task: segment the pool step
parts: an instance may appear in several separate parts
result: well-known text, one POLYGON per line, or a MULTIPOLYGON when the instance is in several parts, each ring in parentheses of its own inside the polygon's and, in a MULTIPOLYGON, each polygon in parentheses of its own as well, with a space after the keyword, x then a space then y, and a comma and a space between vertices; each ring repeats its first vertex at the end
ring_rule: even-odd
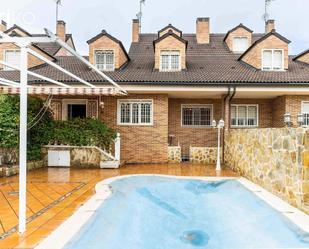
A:
POLYGON ((120 167, 120 162, 116 160, 111 160, 109 161, 104 161, 100 162, 100 168, 105 169, 115 169, 120 167))

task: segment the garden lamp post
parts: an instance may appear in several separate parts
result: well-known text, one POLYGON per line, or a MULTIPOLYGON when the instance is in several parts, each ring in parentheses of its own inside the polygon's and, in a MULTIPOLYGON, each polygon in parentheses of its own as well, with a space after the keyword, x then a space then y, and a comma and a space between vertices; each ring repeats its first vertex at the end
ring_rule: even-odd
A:
POLYGON ((221 171, 221 161, 220 152, 220 148, 221 138, 220 140, 221 129, 223 129, 225 124, 223 120, 222 119, 217 123, 214 119, 212 122, 212 126, 213 128, 217 128, 218 130, 218 143, 217 154, 216 171, 221 171))

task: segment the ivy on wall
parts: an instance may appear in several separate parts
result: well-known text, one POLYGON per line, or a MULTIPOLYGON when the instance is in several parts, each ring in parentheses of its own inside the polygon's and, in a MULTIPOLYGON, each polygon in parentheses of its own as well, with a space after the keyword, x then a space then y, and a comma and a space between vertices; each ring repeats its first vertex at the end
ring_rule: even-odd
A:
MULTIPOLYGON (((44 102, 41 98, 29 97, 28 102, 28 151, 27 160, 37 160, 41 159, 41 146, 49 144, 62 144, 76 146, 97 146, 108 151, 116 136, 116 132, 108 127, 98 119, 76 119, 65 121, 54 121, 52 118, 52 113, 50 109, 47 109, 46 112, 40 114, 39 122, 33 126, 33 120, 37 120, 38 113, 44 108, 44 102)), ((0 94, 0 153, 3 157, 2 162, 7 165, 14 164, 18 161, 19 131, 19 95, 12 95, 0 94)))

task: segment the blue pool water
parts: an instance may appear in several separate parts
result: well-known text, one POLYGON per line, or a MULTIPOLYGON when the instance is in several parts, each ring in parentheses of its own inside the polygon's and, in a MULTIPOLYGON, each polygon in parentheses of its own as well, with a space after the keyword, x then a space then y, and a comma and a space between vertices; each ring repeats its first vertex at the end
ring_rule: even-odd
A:
POLYGON ((208 182, 197 180, 189 180, 169 178, 154 176, 136 176, 117 180, 111 184, 113 193, 100 207, 92 217, 64 248, 67 249, 189 249, 193 248, 214 249, 234 249, 309 248, 309 235, 298 228, 235 180, 230 180, 215 182, 208 182))

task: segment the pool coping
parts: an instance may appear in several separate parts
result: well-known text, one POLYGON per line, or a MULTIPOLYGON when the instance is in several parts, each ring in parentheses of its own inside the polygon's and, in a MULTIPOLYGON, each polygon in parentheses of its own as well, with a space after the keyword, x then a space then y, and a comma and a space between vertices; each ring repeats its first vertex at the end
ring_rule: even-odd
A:
POLYGON ((95 189, 95 194, 82 206, 74 212, 72 216, 65 221, 38 245, 34 249, 60 249, 65 246, 92 216, 101 205, 112 193, 109 184, 117 180, 131 177, 142 176, 156 176, 169 178, 201 180, 210 181, 217 181, 230 179, 234 179, 241 183, 244 187, 264 201, 280 213, 305 232, 309 233, 309 217, 304 213, 258 185, 243 177, 204 177, 182 176, 177 176, 154 174, 130 174, 132 175, 119 176, 106 179, 96 184, 95 189))

